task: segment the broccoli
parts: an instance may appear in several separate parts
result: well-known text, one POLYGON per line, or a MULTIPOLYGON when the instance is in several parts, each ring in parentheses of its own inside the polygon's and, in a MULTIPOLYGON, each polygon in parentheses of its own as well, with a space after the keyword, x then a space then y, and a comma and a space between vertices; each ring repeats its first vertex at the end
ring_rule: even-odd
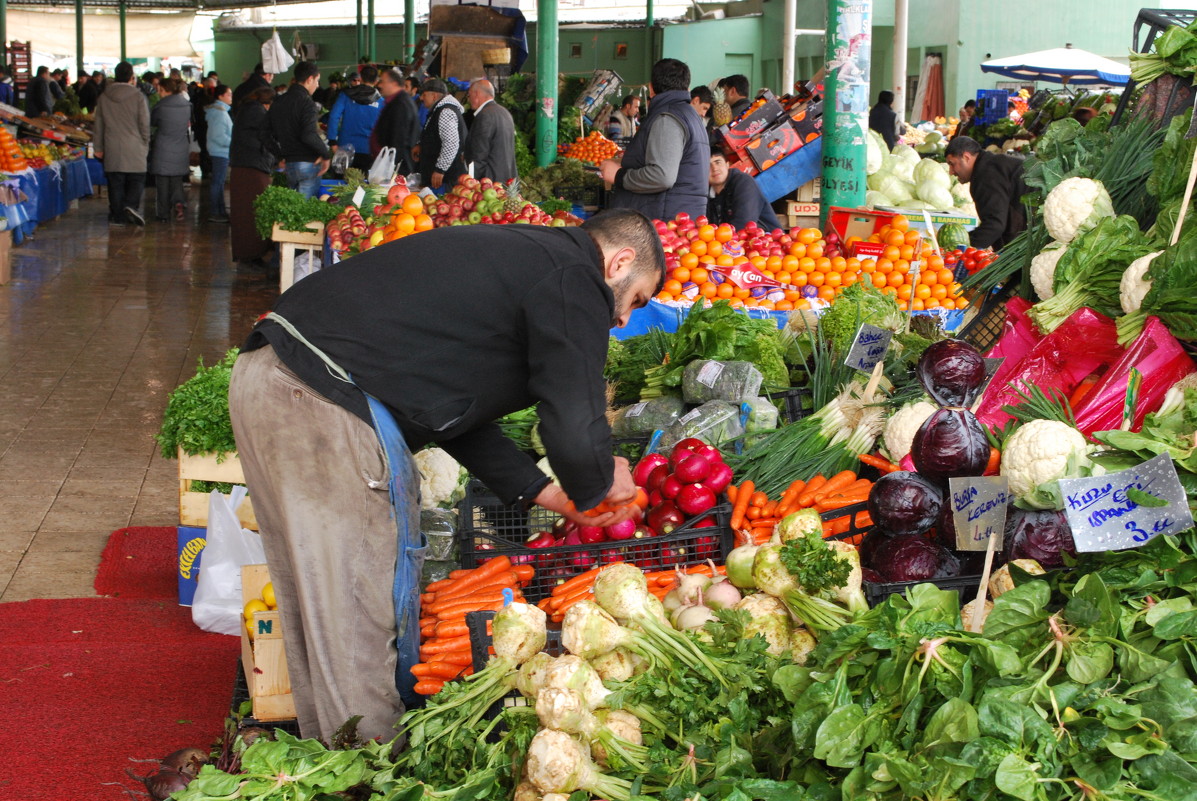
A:
POLYGON ((819 328, 827 342, 840 354, 847 353, 861 324, 868 324, 894 331, 900 330, 904 323, 904 317, 894 296, 866 286, 862 281, 845 289, 828 310, 820 316, 819 328))

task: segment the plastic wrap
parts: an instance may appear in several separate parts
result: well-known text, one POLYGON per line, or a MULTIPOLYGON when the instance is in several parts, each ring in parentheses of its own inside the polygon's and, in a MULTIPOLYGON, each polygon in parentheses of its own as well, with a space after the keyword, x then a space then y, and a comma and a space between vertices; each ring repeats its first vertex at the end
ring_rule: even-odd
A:
POLYGON ((455 561, 426 559, 422 567, 421 580, 421 589, 434 582, 443 580, 449 577, 450 572, 461 567, 460 563, 455 561))
POLYGON ((741 405, 741 410, 744 421, 745 433, 749 434, 776 429, 778 425, 779 411, 776 405, 766 397, 758 397, 744 401, 741 405))
POLYGON ((1192 359, 1157 317, 1149 317, 1141 333, 1125 352, 1121 359, 1103 374, 1074 410, 1078 429, 1087 436, 1097 431, 1117 429, 1121 426, 1130 370, 1135 367, 1142 375, 1131 431, 1140 431, 1145 416, 1159 408, 1169 388, 1183 377, 1197 370, 1192 359))
POLYGON ((428 545, 426 560, 452 560, 457 558, 456 549, 457 511, 449 509, 431 509, 421 511, 420 518, 420 527, 428 545))
POLYGON ((1069 397, 1084 378, 1115 363, 1124 352, 1117 342, 1117 333, 1114 321, 1093 309, 1082 308, 1075 312, 1053 332, 1039 341, 1019 360, 1007 358, 982 397, 976 416, 986 427, 1001 426, 1012 418, 1001 407, 1022 403, 1017 390, 1027 391, 1032 386, 1036 386, 1050 396, 1055 390, 1069 397))
POLYGON ((737 402, 758 396, 763 380, 762 373, 749 361, 735 361, 695 360, 685 367, 682 380, 683 396, 687 403, 703 403, 714 400, 721 400, 737 402))
POLYGON ((665 430, 656 445, 658 451, 667 451, 682 439, 693 437, 715 446, 741 436, 745 433, 739 405, 717 400, 703 404, 684 415, 665 430))
POLYGON ((653 400, 639 402, 619 410, 611 425, 613 437, 622 438, 636 437, 650 434, 659 429, 665 429, 685 413, 686 405, 681 398, 674 396, 664 396, 653 400))
POLYGON ((1009 300, 1006 305, 1006 316, 1001 335, 995 345, 985 354, 985 358, 1005 358, 1008 364, 1014 364, 1023 357, 1041 340, 1042 336, 1026 314, 1032 305, 1020 296, 1009 300))

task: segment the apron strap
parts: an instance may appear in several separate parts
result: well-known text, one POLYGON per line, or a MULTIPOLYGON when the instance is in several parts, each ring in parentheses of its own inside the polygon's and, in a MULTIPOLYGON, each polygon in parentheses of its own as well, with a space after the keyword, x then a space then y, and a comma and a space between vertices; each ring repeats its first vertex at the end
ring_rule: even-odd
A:
POLYGON ((325 353, 306 338, 296 327, 283 317, 275 312, 271 311, 264 318, 273 321, 278 324, 294 338, 307 347, 310 351, 324 362, 333 375, 348 383, 354 383, 348 373, 325 353))

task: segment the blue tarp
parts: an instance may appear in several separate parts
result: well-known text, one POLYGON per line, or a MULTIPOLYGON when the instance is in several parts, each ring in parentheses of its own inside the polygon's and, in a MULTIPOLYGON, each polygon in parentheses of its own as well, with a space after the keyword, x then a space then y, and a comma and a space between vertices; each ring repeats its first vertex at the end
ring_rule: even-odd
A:
POLYGON ((87 158, 86 164, 92 186, 105 186, 107 182, 102 163, 98 159, 87 158))
POLYGON ((822 163, 822 138, 821 136, 783 159, 765 171, 756 176, 756 181, 767 201, 772 202, 790 193, 821 175, 822 163))
POLYGON ((27 197, 24 203, 3 208, 8 229, 13 231, 14 244, 18 244, 33 233, 38 224, 46 222, 64 213, 71 201, 91 195, 93 191, 92 177, 89 164, 82 160, 75 160, 17 174, 10 178, 27 197))

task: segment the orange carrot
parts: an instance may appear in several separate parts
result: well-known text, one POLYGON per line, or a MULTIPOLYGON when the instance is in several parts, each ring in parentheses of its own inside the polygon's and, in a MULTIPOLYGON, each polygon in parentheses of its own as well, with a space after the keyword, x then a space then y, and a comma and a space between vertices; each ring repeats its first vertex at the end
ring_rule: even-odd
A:
POLYGON ((826 512, 863 502, 868 499, 868 492, 855 494, 839 494, 823 498, 814 505, 818 512, 826 512))
POLYGON ((729 484, 725 489, 725 493, 729 502, 735 504, 737 496, 737 487, 733 484, 729 484))
POLYGON ((556 619, 559 615, 562 619, 570 607, 583 600, 593 600, 593 593, 583 593, 565 599, 557 608, 553 616, 556 619))
POLYGON ((524 564, 521 564, 512 566, 512 572, 520 583, 526 583, 532 580, 535 576, 535 569, 532 565, 524 564))
MULTIPOLYGON (((435 615, 442 610, 464 603, 475 602, 490 602, 504 599, 503 588, 493 587, 482 590, 477 593, 451 598, 444 601, 429 604, 424 610, 435 615)), ((518 590, 512 590, 513 596, 518 590)))
POLYGON ((750 533, 751 543, 758 546, 767 543, 772 537, 773 533, 773 529, 753 529, 750 533))
MULTIPOLYGON (((461 616, 472 611, 497 611, 503 608, 504 601, 500 599, 499 601, 485 602, 468 602, 447 608, 441 612, 436 613, 439 619, 450 619, 461 616)), ((522 601, 522 596, 516 596, 515 600, 522 601)))
POLYGON ((760 528, 774 528, 781 519, 778 517, 762 517, 753 521, 752 526, 753 529, 760 528))
POLYGON ((435 626, 435 636, 438 638, 453 638, 463 636, 468 636, 469 632, 468 626, 463 618, 459 619, 455 619, 439 621, 435 626))
POLYGON ((770 501, 762 507, 761 518, 772 518, 776 516, 779 501, 770 501))
POLYGON ((418 694, 425 695, 434 695, 440 692, 443 688, 445 682, 441 680, 431 679, 423 679, 415 683, 413 690, 418 694))
POLYGON ((864 464, 875 468, 884 474, 900 471, 901 467, 879 456, 868 454, 862 454, 857 457, 864 464))
POLYGON ((428 603, 434 601, 436 596, 436 593, 425 592, 420 595, 420 600, 421 604, 428 603))
POLYGON ((751 506, 759 508, 764 506, 769 500, 766 493, 759 491, 753 492, 749 502, 751 506))
POLYGON ((588 597, 593 597, 592 587, 588 586, 582 586, 575 592, 570 594, 557 596, 552 596, 553 602, 551 605, 551 611, 555 612, 560 610, 564 607, 568 607, 581 598, 588 597))
POLYGON ((743 525, 746 512, 750 499, 755 487, 754 483, 750 480, 745 480, 739 487, 730 520, 730 524, 733 530, 739 530, 743 525))
POLYGON ((425 611, 435 613, 439 607, 487 594, 501 595, 503 589, 510 589, 515 590, 519 584, 514 578, 502 578, 497 581, 472 588, 466 588, 461 592, 451 592, 445 591, 437 594, 435 599, 422 607, 425 611))
POLYGON ((549 595, 540 600, 536 605, 538 608, 547 613, 551 613, 552 609, 552 601, 556 596, 549 595))
POLYGON ((797 507, 804 508, 810 507, 813 503, 815 494, 827 483, 827 479, 821 473, 809 480, 804 490, 797 498, 797 507))
POLYGON ((443 662, 460 666, 467 666, 472 665, 472 650, 463 650, 449 651, 433 654, 428 661, 431 663, 439 663, 443 662))
POLYGON ((820 498, 833 494, 837 494, 857 480, 857 476, 855 472, 850 470, 845 470, 835 475, 824 483, 813 496, 813 503, 817 504, 820 498))
POLYGON ((469 635, 445 639, 436 639, 430 640, 423 644, 419 648, 420 658, 425 660, 432 655, 440 652, 465 650, 471 647, 469 635))
POLYGON ((451 680, 457 678, 466 667, 447 663, 441 662, 439 663, 420 663, 413 665, 410 669, 412 675, 419 679, 431 678, 441 680, 451 680))
POLYGON ((793 509, 797 498, 805 488, 806 482, 800 479, 794 481, 785 491, 778 505, 777 512, 777 517, 784 517, 793 509))
POLYGON ((592 568, 558 585, 552 589, 551 594, 555 596, 567 595, 574 591, 577 587, 584 585, 588 586, 593 584, 595 578, 602 568, 592 568))
POLYGON ((673 589, 667 587, 659 586, 649 587, 649 593, 659 600, 661 600, 673 589))
POLYGON ((987 476, 997 475, 1000 469, 1001 453, 998 449, 991 446, 990 451, 989 458, 983 474, 987 476))

